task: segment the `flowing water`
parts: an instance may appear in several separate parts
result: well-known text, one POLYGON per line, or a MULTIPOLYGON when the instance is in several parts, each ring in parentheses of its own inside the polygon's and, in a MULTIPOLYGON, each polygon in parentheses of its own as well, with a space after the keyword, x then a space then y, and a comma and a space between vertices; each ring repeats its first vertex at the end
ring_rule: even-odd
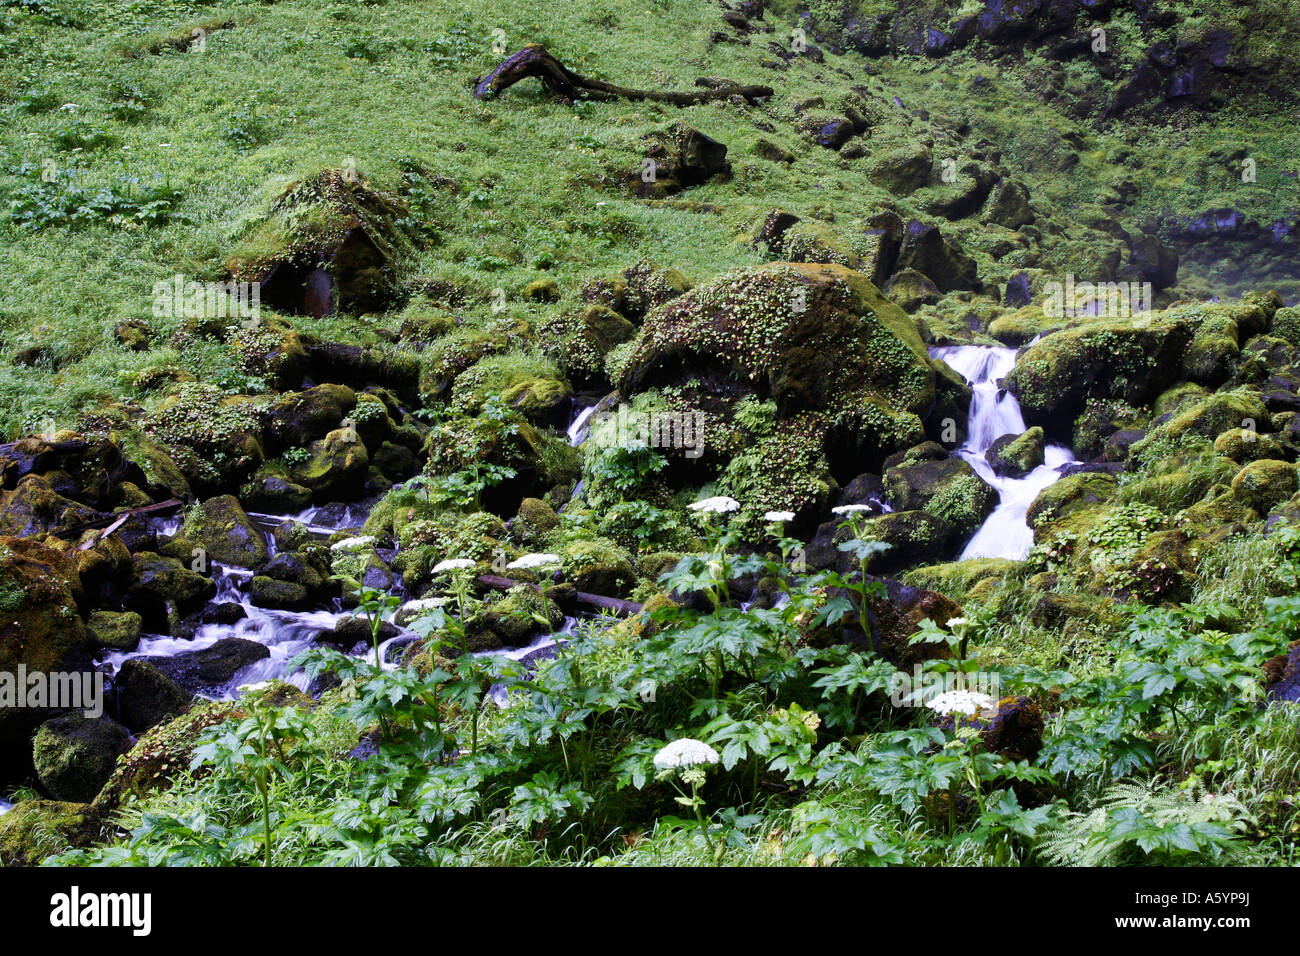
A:
POLYGON ((996 439, 1004 435, 1019 435, 1027 430, 1018 402, 1012 394, 1000 388, 999 383, 1016 365, 1016 349, 973 345, 932 348, 932 356, 943 360, 966 379, 972 390, 966 442, 953 453, 968 462, 980 477, 997 491, 1000 503, 965 546, 959 559, 982 557, 1024 559, 1033 544, 1033 533, 1027 522, 1027 510, 1040 492, 1060 478, 1062 467, 1075 462, 1073 452, 1064 446, 1049 445, 1044 448, 1044 464, 1020 479, 998 476, 985 459, 985 454, 996 439))
MULTIPOLYGON (((314 638, 353 613, 335 599, 331 607, 302 611, 271 610, 254 605, 248 593, 253 572, 212 563, 211 568, 218 591, 210 604, 233 603, 242 607, 246 616, 233 624, 207 624, 198 628, 191 639, 149 634, 143 635, 136 649, 130 652, 108 651, 97 664, 111 676, 116 673, 128 658, 171 657, 202 650, 230 637, 254 641, 267 647, 270 656, 245 666, 225 685, 205 689, 203 696, 215 699, 234 699, 244 686, 278 678, 306 691, 309 682, 304 672, 291 668, 289 662, 297 655, 314 646, 314 638)), ((311 534, 321 537, 364 525, 374 501, 338 503, 309 508, 297 514, 278 515, 250 512, 250 517, 265 529, 272 529, 286 520, 303 524, 311 534)), ((525 647, 488 651, 528 664, 555 654, 556 638, 542 633, 525 647)), ((398 665, 400 647, 417 639, 412 631, 405 631, 379 644, 380 664, 390 670, 398 665)), ((587 423, 597 406, 575 407, 575 416, 567 431, 570 442, 577 446, 585 439, 587 423)), ((155 518, 151 526, 159 536, 171 536, 180 532, 181 517, 155 518)), ((507 701, 503 687, 493 687, 492 698, 502 705, 507 701)), ((272 556, 278 551, 272 532, 263 531, 272 556)), ((560 634, 569 634, 576 620, 567 617, 560 634)), ((363 655, 373 661, 374 651, 367 647, 363 655)), ((0 800, 0 813, 9 808, 0 800)))

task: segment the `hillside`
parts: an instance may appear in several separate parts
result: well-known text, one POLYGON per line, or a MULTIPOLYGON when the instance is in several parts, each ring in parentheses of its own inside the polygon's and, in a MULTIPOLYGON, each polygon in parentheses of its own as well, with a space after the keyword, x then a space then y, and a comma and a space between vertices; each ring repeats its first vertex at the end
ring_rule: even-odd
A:
POLYGON ((1300 545, 1300 5, 1203 2, 742 1, 199 3, 0 0, 0 494, 0 863, 295 864, 1280 864, 1294 853, 1300 545), (100 714, 23 690, 25 675, 59 673, 105 688, 100 714))

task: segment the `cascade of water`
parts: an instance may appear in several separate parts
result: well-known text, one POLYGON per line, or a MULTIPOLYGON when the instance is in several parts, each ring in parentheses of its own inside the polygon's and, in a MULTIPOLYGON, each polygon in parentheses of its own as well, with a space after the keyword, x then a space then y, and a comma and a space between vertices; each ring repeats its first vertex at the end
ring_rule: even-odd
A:
POLYGON ((585 440, 588 422, 598 406, 593 404, 580 410, 566 431, 570 446, 579 446, 585 440))
POLYGON ((12 808, 12 804, 8 802, 3 799, 0 799, 0 815, 2 815, 12 808))
POLYGON ((1044 448, 1044 464, 1020 479, 998 476, 985 459, 985 454, 997 438, 1008 434, 1019 435, 1027 429, 1015 396, 1000 388, 999 383, 1015 366, 1016 350, 1009 348, 970 346, 953 346, 932 349, 933 357, 942 359, 966 379, 972 391, 967 427, 967 441, 954 453, 970 464, 979 476, 998 492, 1000 503, 966 545, 960 556, 964 559, 981 557, 1023 559, 1033 545, 1033 533, 1027 522, 1027 510, 1040 492, 1058 479, 1062 467, 1075 461, 1073 452, 1064 446, 1049 445, 1044 448))

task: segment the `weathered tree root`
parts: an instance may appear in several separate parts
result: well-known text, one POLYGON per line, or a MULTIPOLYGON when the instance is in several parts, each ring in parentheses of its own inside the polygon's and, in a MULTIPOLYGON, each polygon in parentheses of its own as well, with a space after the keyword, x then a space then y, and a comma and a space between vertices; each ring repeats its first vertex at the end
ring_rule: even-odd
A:
POLYGON ((478 81, 474 90, 475 99, 492 98, 519 81, 531 77, 536 77, 550 94, 572 100, 584 99, 607 101, 621 98, 636 101, 645 100, 685 106, 723 99, 738 95, 751 102, 774 95, 774 90, 768 86, 727 84, 689 92, 667 92, 630 89, 586 78, 570 70, 548 52, 543 45, 530 43, 509 56, 490 73, 478 81))

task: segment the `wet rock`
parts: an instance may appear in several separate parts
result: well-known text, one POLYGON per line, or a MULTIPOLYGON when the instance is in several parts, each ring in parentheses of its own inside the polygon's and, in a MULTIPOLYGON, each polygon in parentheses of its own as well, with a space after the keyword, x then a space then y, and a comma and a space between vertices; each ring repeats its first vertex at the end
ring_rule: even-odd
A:
POLYGON ((113 696, 117 717, 134 732, 140 733, 155 725, 187 711, 195 699, 147 660, 140 658, 131 658, 124 661, 113 681, 113 696))
POLYGON ((313 603, 307 588, 295 582, 279 580, 263 575, 256 575, 250 583, 250 597, 254 604, 260 607, 279 610, 302 610, 308 608, 313 603))
POLYGON ((908 313, 916 312, 921 306, 937 304, 942 297, 942 293, 932 280, 914 269, 906 268, 895 273, 884 287, 884 293, 908 313))
POLYGON ((130 735, 126 728, 106 717, 89 718, 80 713, 71 713, 45 722, 37 731, 33 741, 33 764, 42 786, 57 800, 75 802, 92 801, 112 773, 118 756, 130 749, 130 735))
POLYGON ((985 458, 996 474, 1011 478, 1021 478, 1044 464, 1044 434, 1041 427, 1035 426, 1020 435, 1004 435, 996 439, 986 453, 985 458))
POLYGON ((1018 272, 1008 280, 1003 300, 1004 304, 1013 308, 1021 308, 1029 305, 1033 302, 1030 277, 1027 272, 1018 272))
POLYGON ((263 533, 251 520, 233 495, 225 495, 209 499, 188 513, 183 532, 206 551, 208 560, 241 568, 251 569, 264 564, 269 556, 263 533))
MULTIPOLYGON (((869 518, 864 522, 867 537, 890 545, 889 550, 872 558, 869 570, 879 573, 891 573, 921 564, 930 564, 945 558, 955 532, 948 523, 927 511, 916 510, 886 513, 869 518)), ((832 569, 845 574, 858 568, 857 559, 847 552, 838 550, 838 545, 853 537, 849 529, 839 527, 842 519, 836 518, 820 525, 806 549, 806 559, 811 568, 832 569)))
POLYGON ((889 501, 900 512, 919 510, 928 512, 941 520, 959 536, 973 534, 997 505, 998 496, 995 490, 985 483, 968 463, 957 457, 945 457, 936 461, 924 461, 910 465, 886 468, 883 479, 889 501))
POLYGON ((643 198, 662 198, 707 181, 715 176, 729 177, 731 169, 725 145, 681 122, 673 122, 666 132, 651 134, 645 141, 642 164, 634 171, 625 176, 625 183, 634 194, 643 198))
POLYGON ((981 291, 982 285, 978 277, 976 262, 954 242, 944 237, 939 228, 914 220, 907 225, 897 263, 898 270, 912 269, 929 278, 942 293, 957 290, 981 291))
POLYGON ((229 637, 218 641, 209 647, 169 657, 144 656, 143 661, 151 664, 183 690, 196 693, 224 690, 240 670, 249 665, 270 656, 268 648, 263 644, 242 638, 229 637))
POLYGON ((197 609, 216 595, 216 585, 211 579, 182 565, 180 561, 149 552, 141 552, 133 555, 133 578, 131 588, 132 596, 138 605, 137 609, 145 618, 146 626, 151 626, 166 615, 165 605, 171 603, 183 613, 197 609))
POLYGON ((142 620, 139 614, 130 611, 118 612, 100 610, 90 613, 86 623, 88 633, 92 640, 102 647, 129 652, 135 649, 140 639, 142 620))
POLYGON ((346 386, 337 384, 322 384, 303 391, 280 396, 268 406, 266 431, 269 447, 274 450, 292 447, 305 447, 311 442, 322 438, 339 427, 343 419, 355 408, 357 401, 356 393, 346 386))

